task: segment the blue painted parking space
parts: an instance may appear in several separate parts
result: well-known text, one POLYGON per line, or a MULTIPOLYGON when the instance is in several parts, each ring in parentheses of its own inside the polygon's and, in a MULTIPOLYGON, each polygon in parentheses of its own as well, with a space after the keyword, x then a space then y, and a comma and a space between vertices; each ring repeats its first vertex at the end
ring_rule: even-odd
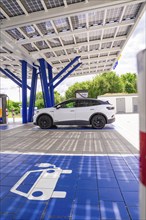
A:
POLYGON ((43 155, 15 154, 1 154, 0 157, 1 161, 0 174, 0 219, 3 220, 26 220, 56 219, 61 220, 65 219, 70 220, 139 220, 139 209, 138 196, 139 184, 138 180, 139 176, 139 170, 138 157, 133 155, 127 156, 93 156, 43 155))
POLYGON ((12 123, 14 124, 1 124, 0 127, 0 131, 3 131, 12 129, 23 125, 21 124, 22 125, 18 124, 12 123))

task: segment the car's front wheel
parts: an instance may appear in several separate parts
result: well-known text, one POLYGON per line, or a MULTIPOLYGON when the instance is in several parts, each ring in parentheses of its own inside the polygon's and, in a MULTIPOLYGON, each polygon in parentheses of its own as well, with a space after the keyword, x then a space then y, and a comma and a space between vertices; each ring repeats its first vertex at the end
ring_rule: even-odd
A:
POLYGON ((46 115, 41 115, 38 120, 38 124, 41 129, 47 129, 51 128, 53 123, 52 124, 52 120, 50 116, 46 115))
POLYGON ((106 123, 105 117, 102 115, 97 115, 93 116, 93 117, 91 121, 92 127, 96 129, 100 129, 104 128, 104 127, 106 123))

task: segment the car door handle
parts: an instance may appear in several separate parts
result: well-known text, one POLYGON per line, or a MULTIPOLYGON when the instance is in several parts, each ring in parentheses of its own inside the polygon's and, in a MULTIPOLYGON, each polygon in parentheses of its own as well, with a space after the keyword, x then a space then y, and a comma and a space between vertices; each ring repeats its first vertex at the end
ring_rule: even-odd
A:
POLYGON ((70 110, 70 112, 74 112, 74 110, 70 110))
POLYGON ((91 109, 89 110, 93 110, 95 109, 91 109))

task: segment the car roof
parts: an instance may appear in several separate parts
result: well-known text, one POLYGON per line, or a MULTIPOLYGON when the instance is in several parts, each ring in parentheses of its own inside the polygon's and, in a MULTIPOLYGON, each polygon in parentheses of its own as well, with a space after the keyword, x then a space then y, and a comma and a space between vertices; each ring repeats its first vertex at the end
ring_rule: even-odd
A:
POLYGON ((65 101, 74 100, 89 100, 98 101, 98 99, 92 98, 71 98, 73 99, 69 99, 65 101))

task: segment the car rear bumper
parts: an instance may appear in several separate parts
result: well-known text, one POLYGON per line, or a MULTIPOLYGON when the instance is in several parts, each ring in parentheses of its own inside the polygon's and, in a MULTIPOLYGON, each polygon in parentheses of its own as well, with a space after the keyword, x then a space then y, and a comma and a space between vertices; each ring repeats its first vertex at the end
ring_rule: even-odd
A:
POLYGON ((107 122, 107 124, 113 123, 115 120, 115 118, 111 118, 113 119, 108 119, 107 122))

